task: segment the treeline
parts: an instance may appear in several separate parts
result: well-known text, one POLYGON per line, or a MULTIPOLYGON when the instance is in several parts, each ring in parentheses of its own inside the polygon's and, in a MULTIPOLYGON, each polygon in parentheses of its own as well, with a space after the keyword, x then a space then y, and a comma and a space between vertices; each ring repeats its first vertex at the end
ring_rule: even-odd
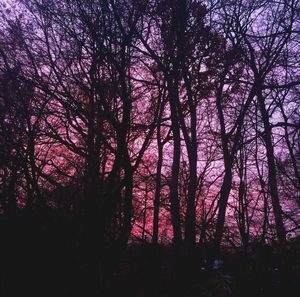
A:
POLYGON ((154 244, 172 242, 176 248, 209 244, 215 256, 223 243, 247 248, 252 241, 270 242, 277 240, 284 244, 288 237, 297 235, 299 231, 300 179, 300 120, 299 1, 245 0, 223 1, 132 0, 128 1, 92 0, 57 1, 25 0, 10 6, 2 2, 1 11, 0 50, 0 209, 2 218, 12 219, 22 212, 41 214, 48 208, 58 211, 64 218, 78 218, 85 239, 93 248, 90 252, 101 262, 104 247, 114 245, 123 249, 132 240, 147 240, 154 244))

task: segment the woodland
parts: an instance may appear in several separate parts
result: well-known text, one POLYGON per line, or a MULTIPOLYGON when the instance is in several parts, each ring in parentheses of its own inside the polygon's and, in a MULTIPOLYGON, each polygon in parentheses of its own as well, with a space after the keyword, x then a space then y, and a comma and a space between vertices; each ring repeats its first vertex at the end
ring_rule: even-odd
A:
POLYGON ((199 297, 296 296, 300 288, 300 0, 4 0, 0 1, 0 296, 66 296, 199 297))

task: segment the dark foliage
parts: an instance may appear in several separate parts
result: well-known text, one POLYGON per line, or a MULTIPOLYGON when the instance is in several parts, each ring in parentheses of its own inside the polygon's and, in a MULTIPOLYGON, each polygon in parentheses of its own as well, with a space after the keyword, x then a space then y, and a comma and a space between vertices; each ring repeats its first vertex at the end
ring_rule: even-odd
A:
POLYGON ((271 246, 253 242, 246 255, 242 249, 223 249, 220 254, 215 266, 211 271, 205 270, 205 251, 203 247, 196 247, 193 254, 185 250, 177 251, 171 246, 154 246, 148 243, 142 243, 138 245, 129 245, 126 250, 119 254, 111 247, 106 252, 106 257, 103 262, 105 272, 98 283, 95 277, 97 267, 92 266, 87 258, 92 247, 87 245, 80 231, 80 224, 73 221, 66 221, 50 209, 48 214, 41 216, 26 214, 21 214, 13 221, 0 221, 0 230, 2 235, 1 254, 1 296, 7 297, 14 296, 116 296, 162 296, 210 297, 251 296, 291 296, 299 290, 300 264, 300 239, 295 239, 285 246, 275 245, 271 246))

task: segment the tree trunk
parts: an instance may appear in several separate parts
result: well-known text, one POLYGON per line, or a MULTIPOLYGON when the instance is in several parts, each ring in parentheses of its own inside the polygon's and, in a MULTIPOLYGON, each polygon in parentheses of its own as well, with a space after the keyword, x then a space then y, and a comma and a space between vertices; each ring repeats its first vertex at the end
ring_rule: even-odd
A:
POLYGON ((220 197, 218 205, 218 211, 217 222, 214 240, 214 246, 216 246, 218 250, 221 243, 221 242, 223 234, 225 219, 226 210, 229 196, 231 190, 232 182, 231 161, 229 161, 227 166, 226 164, 225 167, 225 174, 224 176, 220 194, 220 197))
POLYGON ((188 190, 187 209, 185 223, 185 240, 186 244, 190 247, 194 247, 196 239, 196 215, 195 202, 197 182, 197 151, 195 154, 193 151, 193 154, 189 156, 189 179, 188 190))
POLYGON ((159 125, 158 123, 157 130, 157 138, 158 154, 158 158, 156 170, 156 175, 155 182, 156 186, 155 187, 154 208, 153 219, 153 232, 152 243, 157 246, 158 240, 159 219, 160 198, 161 184, 161 173, 163 161, 163 145, 161 139, 160 123, 159 125))
POLYGON ((181 228, 180 217, 180 208, 178 190, 178 184, 179 172, 181 149, 180 128, 179 124, 178 113, 176 105, 178 93, 177 84, 173 86, 173 82, 168 81, 169 87, 168 89, 169 93, 169 100, 171 112, 171 127, 173 135, 173 154, 172 173, 170 185, 170 192, 171 212, 171 216, 173 231, 173 242, 175 247, 180 247, 182 242, 181 228))
POLYGON ((249 227, 248 213, 247 196, 246 183, 247 161, 245 157, 244 159, 244 152, 242 148, 241 147, 240 154, 240 162, 239 175, 240 183, 239 181, 238 200, 238 225, 242 243, 245 252, 248 248, 249 238, 249 230, 248 225, 249 227))
POLYGON ((257 95, 258 97, 258 101, 261 114, 264 126, 264 131, 263 138, 265 143, 266 149, 268 166, 269 190, 271 198, 274 216, 277 235, 279 241, 283 243, 286 241, 286 233, 283 221, 282 215, 282 211, 279 199, 277 180, 277 169, 275 164, 274 149, 272 141, 272 133, 271 126, 269 120, 269 115, 266 109, 264 98, 260 88, 257 95))
POLYGON ((126 248, 131 233, 132 227, 131 223, 132 213, 132 201, 133 195, 132 190, 133 192, 133 172, 129 157, 128 152, 127 152, 124 157, 124 163, 125 161, 124 169, 125 173, 124 180, 125 184, 124 205, 124 217, 119 240, 120 246, 122 250, 126 248))

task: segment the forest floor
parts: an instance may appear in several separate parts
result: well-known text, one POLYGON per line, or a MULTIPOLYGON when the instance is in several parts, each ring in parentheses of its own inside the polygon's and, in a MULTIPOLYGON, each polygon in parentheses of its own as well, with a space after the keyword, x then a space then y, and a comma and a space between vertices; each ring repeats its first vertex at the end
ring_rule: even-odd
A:
POLYGON ((253 244, 246 255, 241 249, 224 249, 212 271, 206 271, 202 249, 197 247, 193 255, 185 252, 175 253, 171 247, 163 246, 154 247, 149 244, 131 245, 118 258, 113 251, 107 251, 103 261, 104 265, 95 274, 95 269, 88 264, 89 247, 82 248, 79 243, 74 226, 63 224, 46 225, 40 221, 17 220, 13 223, 0 220, 1 243, 0 248, 0 297, 24 297, 38 296, 43 297, 74 296, 91 297, 98 296, 119 297, 123 296, 138 297, 235 297, 298 296, 300 289, 300 238, 292 240, 284 248, 276 245, 270 246, 259 244, 253 244), (95 283, 102 283, 102 291, 95 287, 95 283))

